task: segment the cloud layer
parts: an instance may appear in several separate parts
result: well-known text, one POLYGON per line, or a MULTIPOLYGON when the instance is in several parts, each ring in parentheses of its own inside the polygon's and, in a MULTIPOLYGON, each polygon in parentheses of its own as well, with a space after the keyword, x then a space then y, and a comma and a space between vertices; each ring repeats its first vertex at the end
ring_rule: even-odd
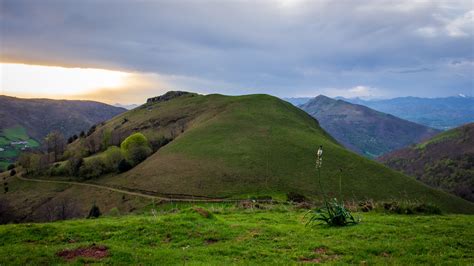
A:
POLYGON ((458 94, 473 95, 474 81, 474 8, 471 1, 415 1, 411 0, 397 1, 370 0, 362 1, 315 1, 293 0, 258 1, 191 1, 113 1, 109 0, 59 1, 49 0, 43 1, 3 0, 0 13, 2 61, 81 67, 90 67, 140 72, 161 77, 162 84, 205 93, 216 92, 230 94, 253 93, 268 93, 280 96, 307 96, 325 92, 337 92, 344 96, 355 94, 385 97, 410 95, 434 97, 458 94))

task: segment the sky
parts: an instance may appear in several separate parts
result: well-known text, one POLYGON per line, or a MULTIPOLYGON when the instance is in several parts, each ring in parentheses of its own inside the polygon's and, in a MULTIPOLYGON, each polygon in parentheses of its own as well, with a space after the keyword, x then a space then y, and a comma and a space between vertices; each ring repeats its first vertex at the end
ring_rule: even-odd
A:
POLYGON ((231 95, 265 93, 281 97, 299 97, 319 95, 372 98, 388 98, 404 96, 441 97, 461 94, 474 96, 474 1, 441 0, 425 1, 406 0, 390 1, 381 0, 339 1, 315 0, 261 0, 257 1, 193 0, 146 1, 106 0, 0 0, 0 84, 1 94, 23 97, 37 97, 96 100, 111 103, 142 103, 149 97, 159 95, 169 90, 186 90, 205 94, 218 93, 231 95))

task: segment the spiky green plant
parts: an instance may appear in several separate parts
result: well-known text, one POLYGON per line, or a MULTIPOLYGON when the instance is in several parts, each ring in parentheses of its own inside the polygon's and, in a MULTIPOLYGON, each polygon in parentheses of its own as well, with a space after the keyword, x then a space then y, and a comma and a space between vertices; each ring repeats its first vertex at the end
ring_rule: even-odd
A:
POLYGON ((352 215, 350 211, 346 209, 343 202, 339 202, 335 197, 331 200, 324 200, 324 206, 315 210, 310 211, 311 215, 312 214, 307 223, 308 225, 313 224, 319 222, 323 222, 330 226, 344 226, 352 224, 356 224, 359 222, 352 215))
MULTIPOLYGON (((314 224, 318 222, 323 222, 330 226, 344 226, 352 224, 356 224, 360 221, 354 218, 349 210, 345 208, 344 203, 342 199, 342 185, 340 176, 339 185, 339 189, 341 200, 340 202, 335 198, 328 200, 322 185, 321 179, 322 157, 322 147, 321 145, 317 153, 316 166, 318 173, 319 183, 320 189, 323 199, 324 206, 320 208, 307 212, 311 215, 306 225, 314 224)), ((342 170, 340 168, 340 173, 342 170)))

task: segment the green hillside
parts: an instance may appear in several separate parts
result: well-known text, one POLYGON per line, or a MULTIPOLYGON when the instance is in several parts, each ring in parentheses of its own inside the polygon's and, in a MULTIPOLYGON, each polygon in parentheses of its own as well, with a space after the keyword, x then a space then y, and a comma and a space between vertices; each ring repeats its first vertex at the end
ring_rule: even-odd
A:
POLYGON ((474 123, 468 123, 468 124, 446 131, 417 145, 415 145, 398 150, 378 158, 379 161, 392 168, 403 172, 408 175, 413 176, 422 182, 433 187, 452 193, 469 201, 474 202, 474 130, 474 123))
POLYGON ((357 200, 370 199, 381 200, 404 199, 431 202, 448 211, 474 213, 474 204, 428 187, 415 180, 355 154, 345 149, 319 127, 318 122, 301 110, 284 101, 268 95, 231 96, 186 94, 182 96, 147 104, 122 114, 100 126, 85 140, 76 141, 68 148, 75 150, 96 144, 93 149, 99 151, 134 132, 143 132, 152 142, 164 137, 173 138, 172 142, 126 173, 101 177, 94 182, 140 190, 149 193, 175 196, 244 197, 251 195, 269 195, 277 198, 291 191, 299 192, 311 198, 317 198, 321 196, 314 164, 316 148, 320 145, 324 145, 324 156, 322 173, 323 185, 330 195, 339 196, 339 177, 342 184, 342 193, 345 199, 357 200))

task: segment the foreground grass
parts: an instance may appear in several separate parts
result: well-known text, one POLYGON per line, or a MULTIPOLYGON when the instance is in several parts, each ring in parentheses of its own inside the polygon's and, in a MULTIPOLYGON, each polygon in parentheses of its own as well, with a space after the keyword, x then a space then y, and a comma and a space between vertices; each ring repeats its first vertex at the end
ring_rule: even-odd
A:
POLYGON ((92 220, 76 220, 42 224, 24 224, 0 226, 0 265, 49 264, 72 263, 81 264, 95 262, 102 263, 141 264, 275 264, 295 264, 305 262, 347 263, 432 264, 474 264, 474 255, 471 249, 474 245, 474 216, 462 215, 422 216, 392 215, 376 213, 356 214, 363 219, 359 225, 342 228, 329 228, 324 226, 306 227, 304 217, 305 211, 292 209, 286 206, 267 206, 266 210, 254 209, 238 209, 232 205, 204 205, 213 214, 207 218, 197 212, 194 207, 184 205, 177 208, 169 205, 157 212, 156 216, 145 214, 141 215, 103 218, 92 220), (110 255, 100 260, 80 258, 71 261, 67 261, 55 255, 58 251, 80 247, 86 247, 93 244, 104 245, 109 248, 110 255))

